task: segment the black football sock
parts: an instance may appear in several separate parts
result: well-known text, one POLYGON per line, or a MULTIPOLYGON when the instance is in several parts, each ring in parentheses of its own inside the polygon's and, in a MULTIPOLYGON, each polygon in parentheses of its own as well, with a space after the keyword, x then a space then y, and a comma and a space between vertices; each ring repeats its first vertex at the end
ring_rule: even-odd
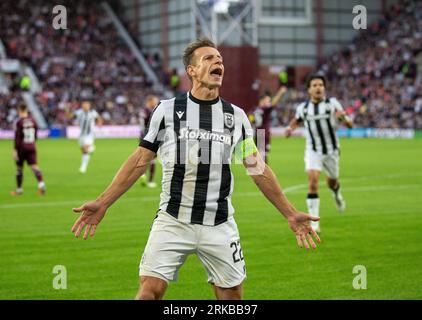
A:
POLYGON ((149 177, 149 182, 153 182, 154 178, 155 170, 155 163, 153 162, 150 163, 150 169, 149 167, 150 172, 149 177))

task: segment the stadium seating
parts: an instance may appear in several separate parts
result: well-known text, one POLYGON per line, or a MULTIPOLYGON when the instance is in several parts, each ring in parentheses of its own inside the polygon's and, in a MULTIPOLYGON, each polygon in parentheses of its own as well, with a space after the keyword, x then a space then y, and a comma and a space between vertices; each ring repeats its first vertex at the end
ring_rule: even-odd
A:
MULTIPOLYGON (((422 2, 412 1, 407 1, 402 3, 392 6, 388 12, 368 29, 363 31, 355 38, 351 44, 326 59, 319 67, 319 71, 327 76, 330 95, 338 98, 343 104, 347 111, 354 119, 356 126, 365 127, 390 128, 407 128, 422 129, 422 78, 417 72, 418 65, 417 61, 422 51, 422 2)), ((285 125, 293 116, 295 106, 306 98, 306 88, 302 87, 300 91, 292 91, 286 104, 280 109, 278 115, 278 123, 285 125)))
MULTIPOLYGON (((94 2, 82 1, 65 1, 59 2, 67 7, 68 23, 67 30, 55 30, 51 25, 53 16, 51 10, 56 4, 52 1, 38 1, 21 1, 5 1, 0 4, 2 15, 0 30, 0 37, 6 46, 8 57, 21 60, 32 66, 41 82, 43 89, 36 98, 46 119, 50 126, 65 126, 71 123, 71 113, 78 107, 81 99, 91 98, 94 106, 104 118, 106 124, 128 124, 138 123, 139 110, 145 96, 152 90, 138 63, 127 46, 120 38, 111 22, 100 6, 94 2)), ((7 114, 8 105, 3 104, 0 108, 1 127, 9 127, 10 123, 7 114)))
MULTIPOLYGON (((9 57, 19 59, 31 65, 42 83, 43 90, 37 97, 37 102, 50 126, 65 126, 71 123, 71 114, 79 105, 81 99, 91 98, 95 107, 103 117, 106 124, 137 124, 139 111, 145 95, 153 91, 131 52, 119 37, 115 29, 99 5, 89 1, 62 1, 70 17, 67 30, 55 30, 50 26, 52 17, 51 10, 53 1, 31 0, 22 1, 4 1, 0 3, 2 18, 0 24, 0 38, 5 43, 9 57)), ((330 95, 339 98, 357 126, 384 128, 422 128, 422 81, 417 72, 422 46, 422 2, 406 1, 391 7, 389 11, 368 29, 360 33, 349 45, 330 56, 317 68, 328 77, 330 95)), ((301 88, 291 89, 287 99, 277 113, 274 125, 286 125, 293 116, 295 107, 307 98, 305 86, 301 88)), ((15 93, 8 100, 4 94, 0 97, 0 128, 10 128, 14 113, 10 110, 16 101, 15 93)), ((157 61, 150 56, 146 58, 157 71, 157 61)))

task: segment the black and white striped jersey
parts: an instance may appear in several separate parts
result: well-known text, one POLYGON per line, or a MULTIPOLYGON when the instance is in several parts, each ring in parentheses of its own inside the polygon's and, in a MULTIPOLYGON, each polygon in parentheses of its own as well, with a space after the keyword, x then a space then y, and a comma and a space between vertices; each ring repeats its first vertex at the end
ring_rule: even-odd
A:
POLYGON ((343 111, 343 108, 339 101, 335 98, 327 98, 318 103, 313 103, 309 101, 303 103, 298 106, 296 112, 296 118, 299 122, 303 122, 306 128, 306 150, 309 151, 313 150, 319 154, 330 154, 340 149, 339 141, 336 132, 337 125, 335 113, 338 111, 343 111))
POLYGON ((231 201, 234 183, 233 176, 231 172, 231 159, 236 146, 242 145, 241 142, 253 139, 253 133, 248 119, 244 111, 240 108, 219 98, 211 101, 200 100, 187 93, 172 99, 161 101, 153 111, 145 137, 141 141, 139 145, 159 154, 163 164, 162 189, 159 208, 183 222, 214 226, 224 222, 235 213, 231 201))
POLYGON ((88 136, 93 134, 93 128, 95 124, 95 120, 99 117, 98 112, 92 109, 87 112, 86 112, 82 109, 78 109, 75 113, 77 120, 77 122, 80 128, 80 136, 88 136))

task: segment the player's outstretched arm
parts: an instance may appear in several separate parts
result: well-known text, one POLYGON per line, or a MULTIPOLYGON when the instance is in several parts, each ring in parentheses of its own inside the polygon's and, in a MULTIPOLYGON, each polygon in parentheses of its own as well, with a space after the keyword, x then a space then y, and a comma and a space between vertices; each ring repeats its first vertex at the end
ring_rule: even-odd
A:
POLYGON ((276 94, 271 100, 271 105, 274 107, 276 107, 281 100, 283 96, 287 91, 287 87, 283 85, 284 86, 281 86, 276 94))
POLYGON ((300 123, 299 122, 295 117, 290 123, 288 127, 286 128, 284 132, 284 136, 287 138, 289 138, 294 130, 299 127, 300 123))
POLYGON ((336 112, 336 117, 342 122, 349 128, 353 128, 353 121, 349 118, 351 117, 347 116, 346 112, 341 110, 336 112))
POLYGON ((96 125, 100 127, 104 124, 104 122, 103 118, 99 115, 96 119, 96 125))
POLYGON ((307 214, 297 211, 294 207, 288 200, 282 191, 275 175, 269 166, 265 164, 259 153, 256 152, 244 159, 244 165, 248 171, 257 186, 266 197, 278 210, 287 220, 291 229, 296 234, 297 243, 299 247, 304 247, 308 250, 311 246, 314 250, 316 246, 314 239, 320 244, 320 238, 310 225, 310 221, 318 221, 319 217, 313 217, 307 214))
POLYGON ((139 146, 126 161, 119 170, 111 183, 107 188, 96 200, 88 202, 77 208, 73 208, 74 213, 82 213, 76 221, 71 230, 77 238, 86 226, 83 238, 87 239, 88 235, 94 236, 96 228, 103 218, 108 208, 135 183, 138 178, 145 173, 147 166, 154 158, 156 154, 148 149, 139 146))

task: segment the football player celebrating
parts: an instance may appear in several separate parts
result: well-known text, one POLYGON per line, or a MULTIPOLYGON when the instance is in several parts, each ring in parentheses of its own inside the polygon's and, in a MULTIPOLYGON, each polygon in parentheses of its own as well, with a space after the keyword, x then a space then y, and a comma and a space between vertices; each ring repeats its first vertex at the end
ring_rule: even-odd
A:
POLYGON ((72 210, 81 214, 71 229, 77 237, 83 233, 84 240, 89 234, 93 236, 98 225, 104 217, 109 207, 133 185, 137 179, 145 173, 146 168, 159 152, 163 160, 162 192, 160 196, 160 203, 140 265, 140 287, 136 299, 162 299, 170 281, 176 281, 180 269, 190 254, 196 254, 207 271, 208 281, 212 285, 217 298, 223 300, 242 299, 243 282, 246 278, 246 268, 238 228, 233 217, 234 209, 231 200, 234 184, 231 168, 231 158, 234 153, 247 170, 253 180, 267 198, 286 219, 296 237, 298 245, 315 248, 320 239, 308 222, 320 219, 297 211, 285 197, 273 172, 260 157, 253 140, 252 130, 245 112, 240 108, 226 101, 219 96, 224 74, 223 58, 213 42, 207 39, 199 39, 186 47, 183 57, 186 72, 192 84, 190 92, 181 94, 172 99, 161 101, 152 114, 148 130, 140 145, 122 166, 108 188, 96 199, 72 210))

